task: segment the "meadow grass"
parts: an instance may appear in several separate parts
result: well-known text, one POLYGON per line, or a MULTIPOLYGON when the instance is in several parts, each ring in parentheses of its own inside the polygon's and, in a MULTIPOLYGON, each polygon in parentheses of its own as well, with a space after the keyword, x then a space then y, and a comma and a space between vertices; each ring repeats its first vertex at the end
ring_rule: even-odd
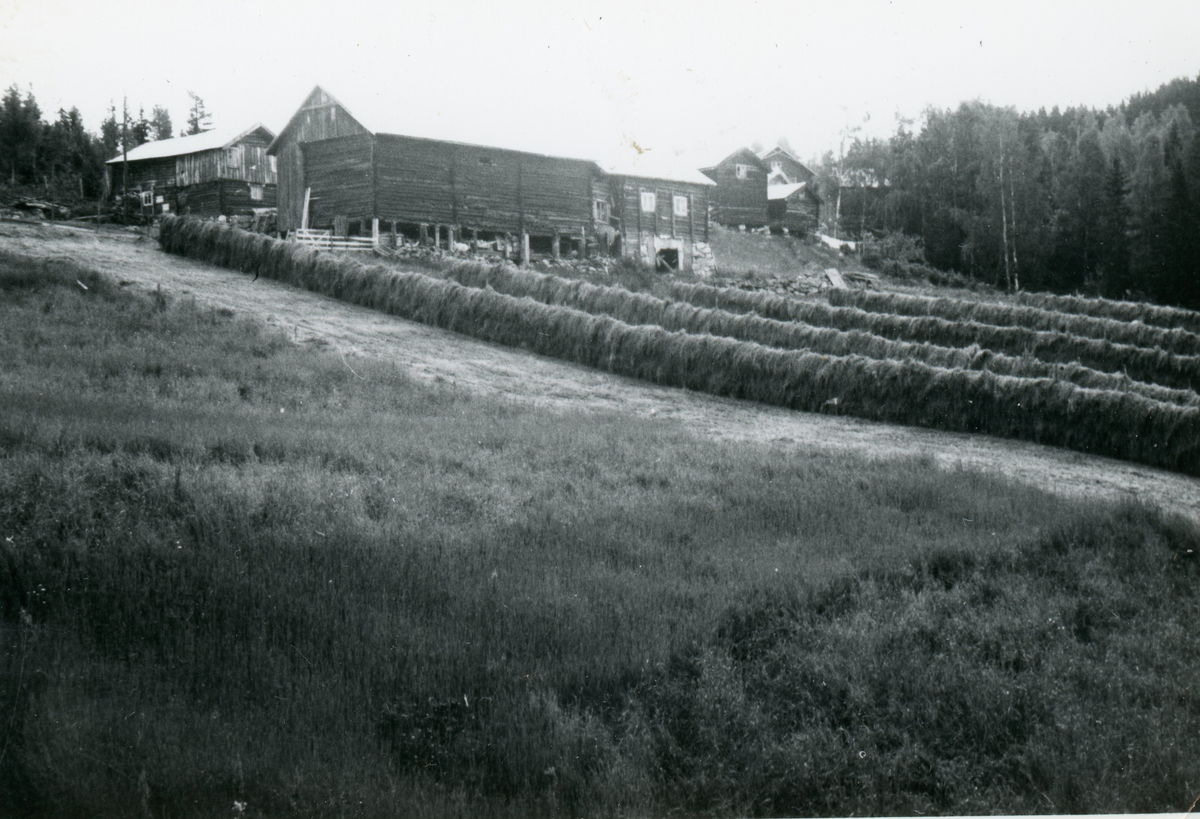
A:
POLYGON ((1194 526, 1148 507, 1075 503, 970 470, 939 468, 930 459, 882 461, 699 439, 680 426, 614 415, 554 414, 412 381, 396 368, 296 346, 261 325, 184 300, 137 296, 67 263, 37 265, 1 256, 0 281, 0 814, 37 816, 224 815, 303 816, 722 815, 1183 810, 1199 784, 1194 657, 1198 656, 1194 526))

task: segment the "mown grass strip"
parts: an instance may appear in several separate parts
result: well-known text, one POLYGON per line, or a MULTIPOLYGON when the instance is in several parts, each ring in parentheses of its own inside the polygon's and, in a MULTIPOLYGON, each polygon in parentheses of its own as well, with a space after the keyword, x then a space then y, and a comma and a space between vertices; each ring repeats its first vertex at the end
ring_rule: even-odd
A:
POLYGON ((756 312, 760 315, 784 321, 792 320, 845 330, 862 330, 891 339, 953 347, 978 346, 1014 356, 1030 355, 1044 361, 1068 364, 1074 362, 1092 369, 1113 373, 1123 373, 1136 380, 1176 389, 1194 390, 1200 382, 1200 356, 1180 356, 1158 349, 1149 349, 1063 333, 948 320, 930 316, 907 316, 872 313, 852 307, 837 307, 821 302, 792 300, 773 295, 751 294, 731 288, 716 288, 699 284, 677 283, 671 287, 672 296, 701 306, 716 307, 734 312, 756 312))
POLYGON ((1019 292, 1016 297, 1019 303, 1043 309, 1130 322, 1139 321, 1145 324, 1166 329, 1178 329, 1200 335, 1200 313, 1186 309, 1135 302, 1073 296, 1063 296, 1046 293, 1019 292))
POLYGON ((803 350, 833 356, 859 355, 876 359, 912 360, 947 369, 987 370, 1000 375, 1061 380, 1084 388, 1134 393, 1152 400, 1188 406, 1200 406, 1200 396, 1192 391, 1139 382, 1122 373, 1106 373, 1074 363, 1045 362, 1031 356, 1010 356, 973 345, 965 348, 891 340, 865 331, 813 326, 799 321, 779 321, 748 313, 736 313, 667 300, 615 287, 605 287, 508 266, 462 262, 445 268, 443 275, 471 288, 490 288, 513 297, 530 297, 542 303, 574 308, 596 315, 607 315, 631 325, 658 325, 668 330, 722 336, 788 350, 803 350))
POLYGON ((338 298, 449 330, 661 384, 812 411, 835 406, 839 412, 873 420, 1030 440, 1200 474, 1200 410, 1152 401, 1136 395, 1083 389, 1069 383, 998 376, 991 372, 940 369, 921 363, 779 350, 722 337, 673 332, 651 325, 632 326, 611 318, 513 297, 415 273, 376 267, 209 223, 171 218, 163 221, 160 241, 167 250, 181 249, 196 258, 239 266, 338 298))
POLYGON ((1140 322, 1089 316, 1009 303, 983 302, 953 298, 938 298, 905 294, 835 289, 826 294, 831 305, 855 307, 871 313, 896 314, 912 316, 932 316, 956 322, 1021 327, 1033 330, 1057 332, 1144 348, 1158 348, 1177 355, 1194 356, 1200 353, 1200 335, 1178 328, 1167 329, 1140 322))

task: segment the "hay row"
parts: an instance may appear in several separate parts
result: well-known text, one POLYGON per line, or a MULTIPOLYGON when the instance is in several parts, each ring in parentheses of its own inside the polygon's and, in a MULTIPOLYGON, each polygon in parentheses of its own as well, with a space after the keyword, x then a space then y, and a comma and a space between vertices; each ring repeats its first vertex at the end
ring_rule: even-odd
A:
POLYGON ((372 266, 227 228, 215 229, 191 219, 165 219, 160 240, 164 248, 207 261, 224 259, 226 264, 424 323, 656 383, 812 411, 819 410, 835 398, 840 412, 879 421, 1025 439, 1200 474, 1200 409, 1180 407, 1129 394, 1082 389, 1066 382, 1000 376, 986 371, 948 370, 913 361, 874 360, 852 355, 843 357, 779 350, 722 337, 675 332, 654 326, 632 326, 618 320, 415 273, 372 266))
POLYGON ((1016 326, 1035 330, 1060 332, 1088 338, 1104 339, 1117 343, 1146 348, 1160 348, 1171 353, 1188 356, 1200 354, 1200 336, 1182 329, 1170 329, 1114 319, 1066 313, 1030 306, 952 298, 936 298, 895 293, 887 293, 858 290, 832 290, 827 294, 831 305, 855 307, 868 312, 898 314, 912 316, 932 316, 958 322, 971 322, 1001 326, 1016 326))
POLYGON ((1031 356, 1046 362, 1067 364, 1074 363, 1107 373, 1122 373, 1135 380, 1176 389, 1194 390, 1200 382, 1200 356, 1180 356, 1158 349, 1149 349, 1057 332, 965 322, 955 322, 931 316, 903 316, 868 312, 852 307, 837 307, 821 302, 792 300, 697 284, 675 283, 671 289, 673 297, 702 306, 745 312, 750 308, 766 317, 846 330, 861 330, 890 339, 955 347, 969 347, 973 345, 1014 356, 1031 356))
POLYGON ((1061 296, 1044 293, 1033 293, 1019 292, 1017 298, 1020 304, 1059 312, 1106 318, 1130 322, 1139 321, 1147 325, 1170 329, 1178 329, 1200 335, 1200 312, 1178 308, 1145 303, 1073 296, 1061 296))
POLYGON ((1029 356, 1011 356, 974 346, 958 348, 891 340, 859 330, 846 331, 793 321, 783 322, 745 313, 739 314, 667 300, 614 287, 604 287, 577 280, 500 265, 491 266, 463 262, 448 269, 444 274, 463 285, 476 288, 487 287, 511 296, 529 297, 546 304, 565 306, 598 315, 607 315, 631 325, 658 325, 668 330, 722 336, 783 349, 802 350, 837 356, 857 355, 877 359, 917 360, 941 368, 979 370, 1020 377, 1060 379, 1090 389, 1129 391, 1154 400, 1189 406, 1200 406, 1200 397, 1195 392, 1139 382, 1121 373, 1105 373, 1074 363, 1048 363, 1029 356))

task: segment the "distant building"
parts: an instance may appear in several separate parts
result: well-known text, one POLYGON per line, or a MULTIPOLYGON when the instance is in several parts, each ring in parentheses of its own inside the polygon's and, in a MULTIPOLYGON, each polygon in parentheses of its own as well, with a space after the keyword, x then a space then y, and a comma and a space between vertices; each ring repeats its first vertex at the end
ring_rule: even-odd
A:
POLYGON ((119 195, 124 189, 141 194, 144 206, 151 214, 175 213, 205 217, 251 215, 255 209, 275 207, 277 179, 274 157, 268 157, 266 150, 275 134, 258 123, 241 132, 214 130, 191 136, 147 142, 129 151, 127 158, 120 155, 107 161, 110 189, 119 195))
POLYGON ((759 158, 768 165, 768 185, 785 185, 811 182, 816 175, 788 151, 781 147, 776 147, 759 154, 759 158))
POLYGON ((716 204, 713 214, 714 221, 729 226, 761 227, 768 223, 767 202, 767 191, 769 168, 750 148, 740 148, 713 166, 699 170, 716 184, 716 204))
POLYGON ((635 257, 665 267, 690 271, 697 244, 708 243, 709 180, 698 173, 635 161, 619 166, 511 149, 389 133, 367 123, 319 85, 309 95, 266 151, 279 162, 279 231, 296 235, 297 231, 326 230, 338 236, 383 237, 403 236, 449 248, 462 241, 497 242, 516 249, 524 261, 534 252, 553 255, 600 253, 635 257))
POLYGON ((768 211, 772 229, 787 228, 789 233, 801 235, 818 232, 822 201, 811 182, 800 182, 789 184, 768 185, 768 211))

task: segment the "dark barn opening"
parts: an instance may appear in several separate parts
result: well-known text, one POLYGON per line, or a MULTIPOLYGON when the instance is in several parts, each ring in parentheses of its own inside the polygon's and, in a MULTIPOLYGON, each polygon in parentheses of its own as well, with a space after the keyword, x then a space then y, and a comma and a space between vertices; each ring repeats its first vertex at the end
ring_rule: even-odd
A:
POLYGON ((676 249, 663 249, 658 251, 656 259, 656 270, 661 271, 679 271, 679 251, 676 249))
POLYGON ((543 254, 550 255, 553 251, 553 236, 538 236, 530 235, 529 240, 530 250, 531 254, 543 254))

